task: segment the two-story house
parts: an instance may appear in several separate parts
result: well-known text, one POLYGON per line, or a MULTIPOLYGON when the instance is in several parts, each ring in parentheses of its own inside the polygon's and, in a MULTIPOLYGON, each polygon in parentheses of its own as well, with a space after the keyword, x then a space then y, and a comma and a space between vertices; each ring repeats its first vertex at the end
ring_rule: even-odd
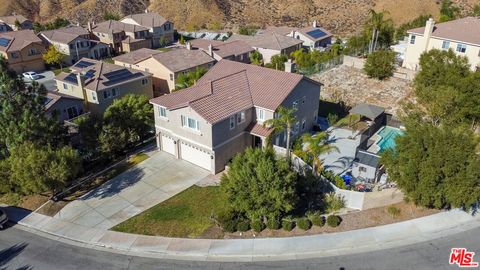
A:
POLYGON ((49 117, 56 117, 57 120, 62 123, 67 120, 69 120, 79 116, 83 114, 84 110, 84 106, 83 99, 63 94, 56 92, 48 91, 46 96, 44 100, 45 110, 45 114, 49 117))
POLYGON ((66 56, 64 62, 68 65, 73 64, 83 57, 88 58, 99 59, 111 56, 110 55, 110 49, 109 45, 95 40, 91 40, 89 31, 83 27, 77 26, 73 26, 53 30, 40 32, 38 36, 43 40, 46 46, 53 46, 60 52, 66 56))
POLYGON ((174 42, 174 24, 163 17, 156 13, 151 13, 146 10, 145 13, 135 14, 129 15, 123 18, 121 22, 140 26, 148 28, 150 33, 152 37, 152 47, 157 48, 170 43, 174 42), (163 41, 166 44, 162 44, 163 41))
POLYGON ((219 61, 223 59, 241 62, 246 63, 250 63, 250 54, 256 50, 246 43, 240 40, 234 41, 227 41, 225 42, 216 40, 196 39, 189 41, 186 45, 187 49, 198 49, 203 51, 216 60, 219 61))
MULTIPOLYGON (((221 60, 206 73, 195 86, 155 98, 150 101, 154 106, 157 143, 160 150, 171 154, 178 158, 188 161, 209 171, 214 174, 224 170, 225 166, 234 155, 243 151, 248 147, 262 147, 273 130, 262 125, 265 121, 274 117, 279 106, 297 108, 295 114, 297 121, 294 126, 293 137, 297 136, 312 129, 316 122, 318 110, 321 84, 311 80, 299 74, 289 73, 228 60, 221 60)), ((286 133, 277 135, 271 140, 275 145, 284 146, 286 142, 286 133)))
POLYGON ((113 20, 110 20, 97 24, 88 23, 88 29, 94 36, 99 41, 110 45, 113 50, 117 53, 128 52, 134 51, 143 48, 151 48, 152 44, 152 38, 148 28, 133 24, 129 24, 113 20))
POLYGON ((432 49, 448 50, 451 49, 458 55, 467 57, 472 70, 480 70, 480 17, 466 17, 461 19, 436 24, 432 18, 427 21, 425 27, 417 28, 406 31, 409 34, 403 67, 413 70, 419 70, 420 55, 432 49))
POLYGON ((152 77, 149 73, 131 69, 91 59, 83 58, 70 68, 71 72, 59 74, 55 79, 57 84, 58 93, 80 98, 84 101, 86 110, 98 115, 102 115, 108 107, 112 104, 114 100, 129 94, 145 95, 149 98, 153 98, 152 83, 152 77))
POLYGON ((149 49, 142 49, 118 56, 114 58, 115 64, 131 68, 148 72, 153 75, 154 95, 157 96, 172 92, 176 86, 176 80, 180 74, 196 70, 198 68, 203 68, 210 69, 214 64, 216 60, 199 50, 190 50, 182 48, 176 48, 165 52, 149 49))
POLYGON ((262 55, 264 63, 267 64, 271 62, 271 57, 275 55, 284 54, 289 56, 293 52, 301 48, 302 48, 303 41, 295 38, 277 34, 278 33, 267 33, 259 35, 252 36, 244 35, 239 35, 235 34, 231 36, 228 40, 230 42, 239 40, 244 42, 255 49, 262 55))
POLYGON ((38 38, 32 30, 22 30, 18 31, 0 32, 0 54, 7 60, 8 68, 14 71, 18 74, 28 71, 34 71, 39 72, 45 70, 45 65, 42 54, 45 52, 45 48, 40 38, 38 38))
MULTIPOLYGON (((33 22, 30 20, 21 15, 14 15, 10 16, 4 16, 0 17, 0 25, 4 24, 5 28, 5 31, 9 31, 28 30, 32 30, 33 28, 33 22)), ((0 32, 2 32, 1 29, 0 32)))

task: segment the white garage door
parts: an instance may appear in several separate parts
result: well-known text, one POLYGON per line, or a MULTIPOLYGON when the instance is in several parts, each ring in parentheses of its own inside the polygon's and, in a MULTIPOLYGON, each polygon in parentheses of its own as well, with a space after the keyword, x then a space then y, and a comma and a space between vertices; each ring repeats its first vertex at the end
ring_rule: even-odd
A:
POLYGON ((161 149, 166 152, 170 154, 175 155, 176 150, 175 152, 176 145, 173 138, 163 135, 162 134, 161 143, 161 149))
POLYGON ((212 162, 211 155, 203 150, 182 142, 181 145, 180 151, 181 155, 181 158, 185 160, 203 168, 209 171, 211 170, 211 164, 212 162))

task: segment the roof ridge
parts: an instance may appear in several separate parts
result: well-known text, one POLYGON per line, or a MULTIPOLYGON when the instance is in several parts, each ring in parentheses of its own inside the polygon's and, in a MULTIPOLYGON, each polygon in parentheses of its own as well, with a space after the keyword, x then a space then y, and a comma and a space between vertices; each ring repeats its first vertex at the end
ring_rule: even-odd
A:
POLYGON ((277 34, 275 33, 273 33, 273 35, 277 44, 279 49, 280 49, 281 51, 282 47, 277 37, 277 34))

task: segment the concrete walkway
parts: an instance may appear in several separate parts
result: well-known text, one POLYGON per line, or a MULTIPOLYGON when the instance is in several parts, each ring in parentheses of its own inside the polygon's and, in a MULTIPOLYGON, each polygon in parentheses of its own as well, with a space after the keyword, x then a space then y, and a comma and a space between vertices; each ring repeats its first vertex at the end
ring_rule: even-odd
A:
POLYGON ((182 160, 176 159, 172 156, 164 152, 157 152, 148 159, 138 165, 119 175, 104 184, 81 197, 81 198, 70 203, 53 217, 62 221, 97 229, 108 229, 154 206, 188 188, 210 174, 201 168, 182 160))
POLYGON ((381 250, 423 242, 480 227, 480 215, 474 216, 459 210, 454 210, 416 219, 393 224, 351 231, 339 233, 287 238, 267 238, 224 240, 212 239, 188 239, 156 237, 128 234, 87 227, 13 207, 7 207, 6 210, 11 220, 17 223, 27 230, 42 235, 46 234, 56 240, 91 248, 111 251, 112 252, 137 256, 170 259, 206 261, 267 261, 317 258, 344 255, 381 250))
POLYGON ((352 139, 348 138, 357 133, 350 130, 341 128, 331 128, 328 140, 330 144, 331 144, 337 147, 339 151, 337 153, 336 151, 326 154, 319 156, 322 161, 325 169, 333 172, 336 174, 340 174, 347 170, 351 168, 354 158, 355 160, 356 149, 360 142, 360 136, 356 136, 356 137, 352 139))

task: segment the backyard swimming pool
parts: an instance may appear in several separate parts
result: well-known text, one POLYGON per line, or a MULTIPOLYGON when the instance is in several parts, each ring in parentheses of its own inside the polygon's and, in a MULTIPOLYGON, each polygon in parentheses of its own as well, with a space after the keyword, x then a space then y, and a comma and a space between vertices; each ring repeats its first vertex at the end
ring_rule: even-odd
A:
POLYGON ((404 134, 404 132, 397 128, 389 127, 390 126, 386 126, 378 132, 378 134, 381 138, 376 144, 380 147, 379 153, 383 152, 388 149, 395 149, 396 145, 395 140, 396 137, 404 134))

